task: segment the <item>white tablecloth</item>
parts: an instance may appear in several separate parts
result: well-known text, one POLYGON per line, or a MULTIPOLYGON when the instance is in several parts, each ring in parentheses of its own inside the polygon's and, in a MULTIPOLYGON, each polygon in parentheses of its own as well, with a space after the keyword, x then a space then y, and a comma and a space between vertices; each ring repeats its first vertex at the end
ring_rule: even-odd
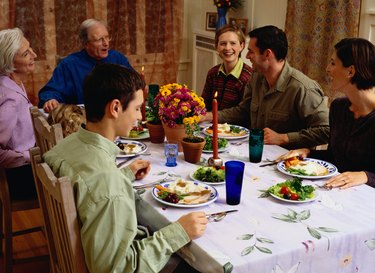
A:
MULTIPOLYGON (((227 152, 219 154, 223 160, 240 160, 245 162, 245 172, 240 206, 227 205, 225 199, 225 185, 216 186, 219 196, 216 202, 210 205, 193 209, 175 208, 161 204, 153 198, 149 189, 141 196, 155 208, 156 215, 162 220, 174 221, 186 213, 199 210, 207 213, 238 208, 239 212, 228 214, 221 222, 210 222, 204 235, 183 248, 179 254, 194 267, 201 272, 270 273, 293 272, 304 273, 356 273, 375 273, 375 189, 365 185, 345 190, 336 189, 329 191, 317 189, 319 196, 316 202, 295 204, 277 200, 272 197, 260 198, 261 190, 265 190, 272 185, 284 181, 290 177, 279 172, 275 166, 259 168, 259 164, 250 163, 248 159, 248 144, 244 142, 239 146, 231 145, 227 152)), ((163 144, 153 144, 148 141, 144 141, 151 155, 140 156, 153 162, 151 172, 143 181, 137 181, 136 184, 148 183, 163 177, 166 172, 178 174, 185 179, 190 179, 188 175, 199 167, 183 160, 183 153, 179 154, 177 167, 166 167, 163 152, 163 144)), ((263 159, 273 159, 286 151, 278 146, 265 145, 263 159)), ((307 184, 322 184, 325 180, 303 180, 307 184)), ((205 159, 209 158, 211 154, 202 154, 205 159)), ((157 226, 157 223, 148 223, 152 226, 157 226)))

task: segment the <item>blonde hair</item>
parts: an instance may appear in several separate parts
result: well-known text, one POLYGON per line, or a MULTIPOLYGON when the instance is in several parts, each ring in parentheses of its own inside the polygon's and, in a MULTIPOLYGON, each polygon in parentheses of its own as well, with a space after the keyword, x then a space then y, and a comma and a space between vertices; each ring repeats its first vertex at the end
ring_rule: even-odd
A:
POLYGON ((65 137, 77 131, 81 124, 86 123, 85 113, 84 109, 79 106, 75 105, 67 104, 60 104, 50 113, 47 119, 50 125, 57 124, 55 123, 60 123, 62 127, 64 137, 65 137))

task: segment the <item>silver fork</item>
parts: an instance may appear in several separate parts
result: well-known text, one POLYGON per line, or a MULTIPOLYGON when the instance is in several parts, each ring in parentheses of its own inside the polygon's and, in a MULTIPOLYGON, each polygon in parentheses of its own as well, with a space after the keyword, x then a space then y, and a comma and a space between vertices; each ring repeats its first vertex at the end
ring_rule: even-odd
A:
POLYGON ((142 189, 144 189, 148 188, 153 187, 161 183, 175 180, 177 176, 173 176, 169 174, 165 177, 165 178, 157 180, 157 181, 146 184, 140 185, 136 185, 132 187, 137 190, 142 189))

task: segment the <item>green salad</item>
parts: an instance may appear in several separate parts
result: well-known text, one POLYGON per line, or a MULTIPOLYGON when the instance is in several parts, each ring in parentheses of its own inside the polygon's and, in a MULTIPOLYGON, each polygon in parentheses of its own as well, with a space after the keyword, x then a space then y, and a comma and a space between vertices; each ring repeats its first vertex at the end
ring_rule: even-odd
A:
POLYGON ((294 178, 291 180, 289 179, 284 182, 271 186, 266 192, 271 193, 281 198, 290 200, 301 201, 311 199, 314 197, 314 193, 315 189, 312 185, 307 185, 303 186, 301 182, 303 180, 300 178, 294 178))
POLYGON ((219 169, 217 169, 213 167, 200 167, 194 172, 193 177, 198 180, 200 181, 207 182, 223 182, 225 179, 225 172, 223 168, 219 169))
MULTIPOLYGON (((203 150, 212 151, 213 149, 212 138, 211 136, 207 136, 205 137, 206 143, 203 149, 203 150)), ((227 139, 219 138, 218 141, 218 147, 219 149, 224 148, 228 145, 228 141, 227 139)))

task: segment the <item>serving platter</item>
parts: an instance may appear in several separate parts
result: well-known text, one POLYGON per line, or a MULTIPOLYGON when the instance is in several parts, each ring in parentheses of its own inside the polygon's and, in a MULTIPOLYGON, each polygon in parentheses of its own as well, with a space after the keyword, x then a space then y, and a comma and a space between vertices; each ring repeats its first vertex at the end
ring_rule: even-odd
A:
POLYGON ((328 174, 319 176, 311 175, 302 175, 290 173, 287 169, 284 161, 279 162, 277 165, 277 169, 281 172, 287 175, 306 179, 319 179, 328 178, 337 174, 337 167, 331 163, 322 160, 310 158, 304 158, 305 161, 311 161, 323 166, 328 169, 328 174))
MULTIPOLYGON (((171 203, 163 200, 158 197, 158 193, 159 191, 155 186, 152 190, 151 193, 154 199, 162 204, 174 207, 183 208, 193 208, 205 206, 215 202, 218 197, 218 193, 216 189, 213 187, 204 183, 196 181, 189 181, 197 185, 203 186, 206 189, 211 191, 210 196, 207 202, 196 204, 187 204, 171 203)), ((165 183, 160 183, 160 185, 166 188, 169 188, 172 184, 177 182, 163 182, 165 183)))

